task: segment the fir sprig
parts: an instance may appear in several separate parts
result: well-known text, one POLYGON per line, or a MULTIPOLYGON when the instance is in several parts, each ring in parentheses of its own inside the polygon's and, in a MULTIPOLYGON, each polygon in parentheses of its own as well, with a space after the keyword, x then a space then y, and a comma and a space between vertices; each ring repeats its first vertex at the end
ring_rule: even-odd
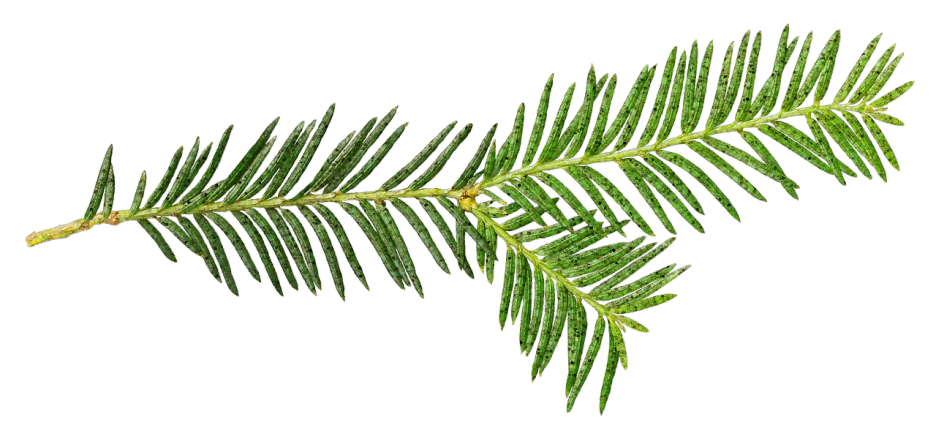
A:
POLYGON ((603 347, 607 352, 598 401, 600 413, 606 410, 617 368, 629 369, 626 333, 651 331, 632 315, 672 301, 676 294, 661 292, 693 266, 673 263, 648 272, 643 270, 672 246, 677 233, 670 210, 698 233, 703 233, 704 202, 687 184, 693 180, 738 223, 742 215, 710 173, 697 164, 697 158, 756 200, 768 200, 743 173, 746 168, 775 182, 793 200, 799 199, 800 186, 766 146, 769 139, 844 186, 849 179, 877 177, 888 184, 887 167, 901 171, 896 155, 880 125, 905 126, 887 107, 912 90, 914 79, 885 89, 905 56, 892 43, 873 61, 884 35, 878 33, 867 45, 830 100, 828 95, 837 70, 842 37, 838 29, 831 33, 811 64, 814 32, 792 37, 789 23, 780 32, 767 80, 759 85, 757 76, 764 39, 762 32, 746 31, 739 42, 731 41, 714 71, 715 43, 693 41, 688 49, 671 48, 663 65, 644 65, 615 112, 618 76, 598 73, 593 64, 586 71, 583 102, 575 106, 576 82, 564 89, 555 115, 549 113, 556 77, 548 76, 529 119, 526 104, 520 103, 502 143, 496 141, 497 123, 488 128, 463 171, 449 187, 429 187, 474 130, 473 123, 449 122, 401 168, 395 171, 374 191, 357 190, 377 169, 408 128, 405 122, 390 130, 400 108, 396 106, 343 137, 305 186, 299 186, 335 117, 336 104, 329 105, 319 119, 301 121, 279 141, 279 117, 272 119, 227 176, 218 176, 220 160, 234 133, 234 125, 228 126, 217 141, 177 148, 155 187, 146 197, 146 173, 142 171, 128 209, 114 209, 116 181, 112 146, 107 147, 82 218, 28 235, 24 244, 30 248, 102 225, 138 224, 170 262, 179 262, 165 235, 166 231, 203 262, 207 270, 236 297, 240 291, 224 241, 258 283, 265 274, 276 294, 304 287, 316 296, 323 292, 320 263, 329 271, 336 296, 345 302, 347 289, 340 265, 343 260, 368 292, 368 279, 336 211, 346 214, 360 228, 396 287, 424 297, 422 283, 396 217, 401 215, 444 274, 452 275, 446 254, 430 233, 438 232, 460 271, 474 277, 466 252, 474 245, 476 269, 492 284, 497 282, 496 265, 503 262, 497 324, 519 326, 519 352, 531 358, 530 379, 544 376, 565 332, 569 363, 565 385, 566 411, 571 413, 603 347), (613 163, 634 188, 630 197, 594 166, 613 163), (650 221, 640 213, 634 202, 643 201, 671 238, 658 240, 650 221), (624 229, 633 223, 643 234, 630 236, 624 229), (805 119, 806 129, 790 122, 805 119), (740 145, 725 139, 737 134, 740 145))

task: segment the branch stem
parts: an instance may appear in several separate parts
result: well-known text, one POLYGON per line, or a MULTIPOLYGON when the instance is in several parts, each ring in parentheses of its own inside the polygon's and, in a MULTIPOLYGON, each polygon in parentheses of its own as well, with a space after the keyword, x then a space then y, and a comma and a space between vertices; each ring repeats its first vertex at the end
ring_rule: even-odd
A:
MULTIPOLYGON (((342 193, 338 192, 306 195, 295 199, 278 198, 241 200, 227 205, 220 202, 202 205, 192 210, 189 214, 243 210, 253 208, 272 208, 330 202, 357 201, 361 200, 380 201, 396 198, 446 197, 460 199, 468 193, 475 193, 482 189, 497 185, 517 177, 566 167, 588 165, 595 163, 614 161, 629 157, 638 156, 707 136, 746 129, 781 119, 829 110, 864 112, 879 110, 860 103, 853 105, 836 104, 808 106, 746 121, 727 124, 710 130, 679 135, 665 140, 632 149, 606 152, 589 156, 565 159, 539 164, 535 164, 483 181, 478 185, 457 190, 431 189, 362 192, 358 193, 342 193)), ((100 213, 87 221, 79 220, 30 234, 26 239, 27 245, 31 246, 57 239, 61 239, 103 223, 115 225, 128 221, 152 218, 159 216, 175 216, 180 214, 183 205, 142 210, 130 217, 129 210, 116 211, 105 217, 100 213)))
MULTIPOLYGON (((466 190, 423 189, 413 190, 404 189, 393 191, 375 191, 355 193, 343 193, 337 192, 321 194, 312 194, 293 199, 282 197, 267 199, 250 199, 238 201, 227 205, 220 202, 201 205, 186 214, 200 214, 208 212, 224 212, 244 210, 254 208, 271 208, 314 204, 319 203, 353 201, 383 201, 395 198, 449 197, 458 199, 466 190)), ((154 218, 160 216, 178 216, 183 206, 180 204, 164 208, 153 208, 142 210, 131 216, 129 210, 114 211, 106 220, 100 212, 85 223, 82 219, 31 234, 25 239, 29 247, 48 241, 64 238, 103 223, 115 225, 128 221, 154 218)))
POLYGON ((493 228, 496 234, 509 246, 513 247, 522 255, 526 258, 538 269, 549 277, 554 279, 567 290, 581 300, 594 307, 600 316, 604 316, 610 320, 615 320, 618 318, 616 314, 611 313, 604 305, 590 298, 589 294, 579 289, 570 281, 565 277, 553 270, 532 251, 527 248, 519 241, 512 236, 499 224, 486 214, 477 208, 472 208, 471 212, 479 220, 484 222, 485 226, 493 228))
POLYGON ((855 105, 832 104, 828 105, 814 105, 753 119, 748 121, 731 123, 706 131, 702 131, 679 135, 656 143, 626 150, 614 151, 587 156, 565 159, 539 164, 534 164, 487 180, 478 185, 478 189, 488 188, 521 176, 572 166, 581 166, 603 162, 616 161, 624 158, 643 155, 649 152, 657 151, 674 145, 683 144, 689 141, 712 135, 742 130, 781 119, 808 114, 819 111, 837 110, 842 111, 867 112, 874 111, 869 106, 860 103, 855 105))

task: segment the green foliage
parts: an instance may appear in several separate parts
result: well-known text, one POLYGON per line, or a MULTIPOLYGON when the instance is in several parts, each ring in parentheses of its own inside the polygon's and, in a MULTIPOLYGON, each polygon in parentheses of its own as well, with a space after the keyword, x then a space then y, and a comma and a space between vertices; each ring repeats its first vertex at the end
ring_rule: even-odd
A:
POLYGON ((95 214, 100 206, 106 187, 108 176, 111 172, 111 159, 113 148, 111 144, 108 148, 100 168, 95 184, 94 190, 88 207, 84 216, 84 221, 90 220, 95 214))
POLYGON ((758 91, 754 87, 763 36, 746 32, 738 45, 728 45, 716 77, 714 95, 706 102, 714 45, 710 41, 701 56, 696 41, 688 52, 671 49, 652 99, 649 94, 657 66, 642 67, 615 116, 610 117, 618 75, 597 77, 593 65, 588 71, 581 101, 570 121, 575 83, 565 91, 547 134, 546 130, 554 78, 546 80, 524 150, 525 104, 519 105, 511 129, 499 147, 494 137, 498 124, 491 126, 450 189, 424 188, 437 179, 459 146, 470 138, 472 123, 450 136, 458 122, 448 124, 413 158, 374 191, 356 191, 400 139, 408 123, 398 125, 366 162, 364 158, 392 123, 398 108, 341 137, 304 188, 294 191, 328 131, 336 106, 331 104, 321 121, 297 124, 267 164, 263 163, 275 147, 278 118, 270 123, 228 175, 209 186, 232 133, 232 125, 223 132, 211 160, 196 184, 192 185, 211 153, 212 143, 199 153, 199 138, 182 161, 183 148, 174 151, 167 170, 145 202, 146 172, 141 175, 129 210, 112 212, 115 183, 110 146, 99 169, 88 208, 82 220, 28 236, 29 246, 66 236, 100 223, 138 222, 164 255, 175 263, 176 256, 152 220, 156 221, 206 264, 208 272, 237 296, 238 286, 220 234, 229 242, 254 280, 262 278, 243 238, 222 214, 230 213, 249 238, 274 289, 283 294, 273 257, 290 287, 299 290, 295 271, 313 295, 324 286, 315 251, 322 250, 333 285, 342 300, 347 298, 338 246, 347 265, 365 288, 370 289, 355 250, 375 250, 388 276, 378 280, 425 295, 412 254, 411 229, 442 271, 451 272, 433 234, 438 231, 462 271, 473 278, 466 241, 473 240, 479 271, 493 283, 497 259, 505 260, 498 320, 501 327, 519 320, 520 352, 533 355, 532 379, 544 373, 565 331, 567 353, 566 410, 571 410, 604 342, 609 348, 598 407, 603 413, 619 363, 626 370, 625 328, 644 332, 648 329, 628 315, 671 301, 676 294, 655 294, 690 267, 673 264, 646 273, 644 267, 674 243, 675 238, 647 243, 657 225, 674 235, 679 218, 701 234, 699 184, 738 222, 739 213, 706 166, 715 169, 759 201, 767 198, 736 167, 745 166, 779 184, 794 199, 800 186, 781 168, 764 139, 769 139, 844 185, 849 177, 877 175, 886 182, 885 162, 899 171, 896 155, 877 122, 904 124, 883 111, 914 84, 909 82, 879 96, 902 58, 891 46, 861 79, 881 36, 872 40, 829 105, 821 102, 829 88, 841 36, 835 31, 811 66, 807 65, 813 33, 805 37, 784 92, 781 79, 800 38, 788 42, 789 26, 783 30, 768 78, 758 91), (326 203, 337 203, 369 243, 354 247, 344 225, 326 203), (611 181, 602 162, 615 162, 628 189, 611 181), (782 121, 803 116, 809 133, 782 121), (645 108, 648 112, 642 134, 632 143, 645 108), (752 153, 730 143, 736 133, 752 153), (601 242, 617 231, 626 241, 601 242), (680 134, 670 135, 680 113, 680 134), (708 114, 703 130, 697 130, 705 109, 708 114), (656 218, 641 214, 637 208, 648 208, 656 218), (418 202, 429 221, 412 208, 418 202), (680 216, 668 216, 664 203, 680 216), (401 229, 398 214, 409 224, 401 229))

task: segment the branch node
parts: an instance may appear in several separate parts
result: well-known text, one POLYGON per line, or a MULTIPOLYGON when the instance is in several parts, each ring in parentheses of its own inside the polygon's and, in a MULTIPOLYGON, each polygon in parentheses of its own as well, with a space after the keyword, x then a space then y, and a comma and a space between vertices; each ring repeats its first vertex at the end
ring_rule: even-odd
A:
POLYGON ((459 205, 462 209, 466 211, 470 211, 477 206, 477 202, 475 201, 475 197, 479 194, 479 190, 476 186, 472 186, 474 187, 469 188, 459 197, 458 201, 459 205))

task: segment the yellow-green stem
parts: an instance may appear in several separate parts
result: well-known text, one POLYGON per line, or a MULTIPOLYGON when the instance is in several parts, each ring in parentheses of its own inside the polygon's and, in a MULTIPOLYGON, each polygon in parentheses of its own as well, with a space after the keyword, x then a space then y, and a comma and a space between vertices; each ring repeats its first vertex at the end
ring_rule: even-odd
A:
POLYGON ((608 152, 594 155, 560 160, 539 164, 534 164, 487 180, 479 185, 477 189, 482 189, 500 184, 513 178, 549 170, 558 169, 571 166, 580 166, 603 162, 614 161, 624 158, 642 155, 646 153, 659 150, 700 138, 717 134, 731 132, 753 127, 757 125, 823 110, 831 110, 863 112, 881 111, 861 103, 854 105, 833 104, 821 106, 810 106, 753 119, 749 121, 728 124, 709 130, 679 135, 659 142, 632 149, 608 152))
MULTIPOLYGON (((860 112, 882 111, 886 108, 874 108, 860 103, 855 105, 832 104, 828 105, 814 105, 753 119, 749 121, 731 123, 710 130, 679 135, 666 140, 632 149, 608 152, 585 157, 572 158, 531 165, 484 181, 474 186, 457 190, 429 189, 386 191, 375 191, 356 193, 338 193, 312 194, 289 200, 282 197, 263 200, 257 199, 241 200, 228 205, 221 203, 213 203, 200 206, 187 213, 193 214, 263 208, 305 205, 316 203, 364 200, 379 201, 395 198, 447 197, 461 199, 468 193, 472 198, 481 189, 491 187, 520 176, 551 170, 618 160, 623 158, 641 155, 707 136, 750 128, 760 124, 823 110, 855 111, 860 112)), ((183 206, 177 205, 165 208, 154 208, 142 210, 131 217, 128 210, 112 212, 108 218, 99 213, 88 221, 78 220, 38 232, 34 232, 26 237, 27 246, 32 246, 52 240, 64 238, 102 223, 116 225, 129 220, 178 215, 183 206)), ((465 207, 467 203, 459 202, 465 207)))
POLYGON ((565 277, 553 270, 532 251, 527 248, 512 236, 501 226, 491 218, 476 208, 470 210, 478 220, 483 221, 486 227, 491 227, 502 240, 509 246, 513 247, 520 254, 526 258, 538 269, 549 277, 554 279, 562 286, 581 300, 586 302, 593 307, 601 315, 612 320, 617 319, 617 316, 609 311, 604 305, 590 298, 589 294, 580 290, 570 281, 565 277))
MULTIPOLYGON (((459 198, 465 190, 422 189, 416 190, 404 190, 393 191, 375 191, 356 193, 340 193, 312 194, 293 199, 287 199, 283 197, 267 199, 268 200, 254 199, 241 200, 227 205, 220 202, 201 205, 186 214, 199 214, 209 212, 222 212, 242 210, 253 208, 267 208, 306 205, 317 203, 352 201, 361 200, 382 201, 394 198, 448 197, 459 198)), ((65 238, 71 235, 88 229, 96 225, 104 223, 115 225, 128 221, 153 218, 159 216, 172 216, 179 215, 183 205, 176 205, 165 208, 153 208, 142 210, 131 216, 129 210, 113 211, 107 219, 100 213, 96 215, 89 221, 85 222, 81 219, 52 228, 30 234, 26 239, 28 246, 32 246, 52 240, 65 238)))

